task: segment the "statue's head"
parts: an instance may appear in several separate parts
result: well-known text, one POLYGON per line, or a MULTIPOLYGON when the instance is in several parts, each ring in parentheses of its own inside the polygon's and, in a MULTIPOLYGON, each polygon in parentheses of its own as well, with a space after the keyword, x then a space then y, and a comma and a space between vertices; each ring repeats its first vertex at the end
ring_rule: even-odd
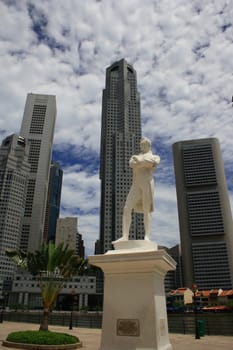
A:
POLYGON ((140 147, 142 152, 145 153, 149 152, 151 149, 151 142, 148 138, 144 137, 143 137, 140 142, 140 147))

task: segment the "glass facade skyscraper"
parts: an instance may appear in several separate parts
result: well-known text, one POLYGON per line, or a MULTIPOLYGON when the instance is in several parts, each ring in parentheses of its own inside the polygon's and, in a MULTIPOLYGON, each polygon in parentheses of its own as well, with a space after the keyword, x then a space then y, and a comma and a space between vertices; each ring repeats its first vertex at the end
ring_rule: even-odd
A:
POLYGON ((5 255, 5 250, 9 248, 13 250, 19 249, 21 231, 22 223, 22 219, 24 214, 27 184, 29 178, 30 166, 28 159, 29 148, 24 138, 14 134, 4 139, 0 148, 0 280, 10 280, 15 270, 15 264, 5 255))
POLYGON ((52 161, 50 167, 49 185, 48 192, 47 201, 46 214, 44 228, 44 241, 51 241, 55 242, 57 219, 59 218, 62 183, 63 173, 61 166, 58 162, 52 161))
MULTIPOLYGON (((132 182, 132 172, 129 166, 129 160, 132 154, 139 153, 140 149, 141 130, 140 97, 137 88, 137 82, 136 71, 124 58, 108 67, 106 71, 106 85, 103 92, 102 105, 101 149, 100 156, 101 203, 100 224, 100 238, 96 246, 96 253, 104 253, 112 248, 111 242, 121 237, 122 233, 122 221, 123 207, 132 182)), ((144 234, 143 219, 142 214, 134 214, 133 215, 130 233, 130 239, 144 239, 144 234)))

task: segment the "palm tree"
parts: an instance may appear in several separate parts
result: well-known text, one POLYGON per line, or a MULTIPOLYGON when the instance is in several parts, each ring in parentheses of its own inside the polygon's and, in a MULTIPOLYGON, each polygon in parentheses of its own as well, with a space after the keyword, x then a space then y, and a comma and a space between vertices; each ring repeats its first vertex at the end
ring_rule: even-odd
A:
POLYGON ((63 287, 65 281, 74 275, 81 274, 87 269, 87 260, 81 258, 76 255, 74 250, 68 248, 68 245, 64 246, 64 243, 61 243, 56 247, 52 241, 48 243, 43 243, 40 250, 32 253, 30 252, 26 253, 22 251, 18 251, 6 250, 6 254, 15 262, 17 266, 28 271, 38 279, 42 299, 43 309, 43 316, 40 327, 40 330, 48 330, 49 315, 59 293, 63 287))

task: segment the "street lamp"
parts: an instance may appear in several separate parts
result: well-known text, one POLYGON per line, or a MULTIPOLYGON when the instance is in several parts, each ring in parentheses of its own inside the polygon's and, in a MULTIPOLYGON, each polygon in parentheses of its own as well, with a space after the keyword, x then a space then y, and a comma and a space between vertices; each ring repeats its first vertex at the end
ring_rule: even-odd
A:
POLYGON ((73 326, 73 316, 74 302, 75 290, 76 289, 72 288, 71 293, 71 311, 70 316, 69 329, 72 330, 73 326))
POLYGON ((200 339, 199 332, 198 333, 198 328, 197 311, 197 306, 196 297, 196 293, 198 290, 198 286, 195 284, 192 285, 192 290, 194 294, 193 298, 194 304, 194 308, 195 324, 195 339, 200 339))

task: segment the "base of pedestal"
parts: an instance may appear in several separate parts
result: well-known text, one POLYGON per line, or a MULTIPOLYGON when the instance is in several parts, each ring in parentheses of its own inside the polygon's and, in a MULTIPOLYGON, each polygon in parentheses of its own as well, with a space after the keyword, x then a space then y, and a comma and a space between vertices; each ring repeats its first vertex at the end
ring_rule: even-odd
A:
POLYGON ((111 251, 104 255, 98 255, 88 258, 91 264, 101 267, 105 274, 104 293, 104 306, 101 345, 100 350, 172 350, 168 334, 166 303, 164 288, 164 277, 167 271, 175 269, 175 262, 164 250, 140 251, 134 251, 128 252, 123 249, 119 249, 118 253, 111 251))

